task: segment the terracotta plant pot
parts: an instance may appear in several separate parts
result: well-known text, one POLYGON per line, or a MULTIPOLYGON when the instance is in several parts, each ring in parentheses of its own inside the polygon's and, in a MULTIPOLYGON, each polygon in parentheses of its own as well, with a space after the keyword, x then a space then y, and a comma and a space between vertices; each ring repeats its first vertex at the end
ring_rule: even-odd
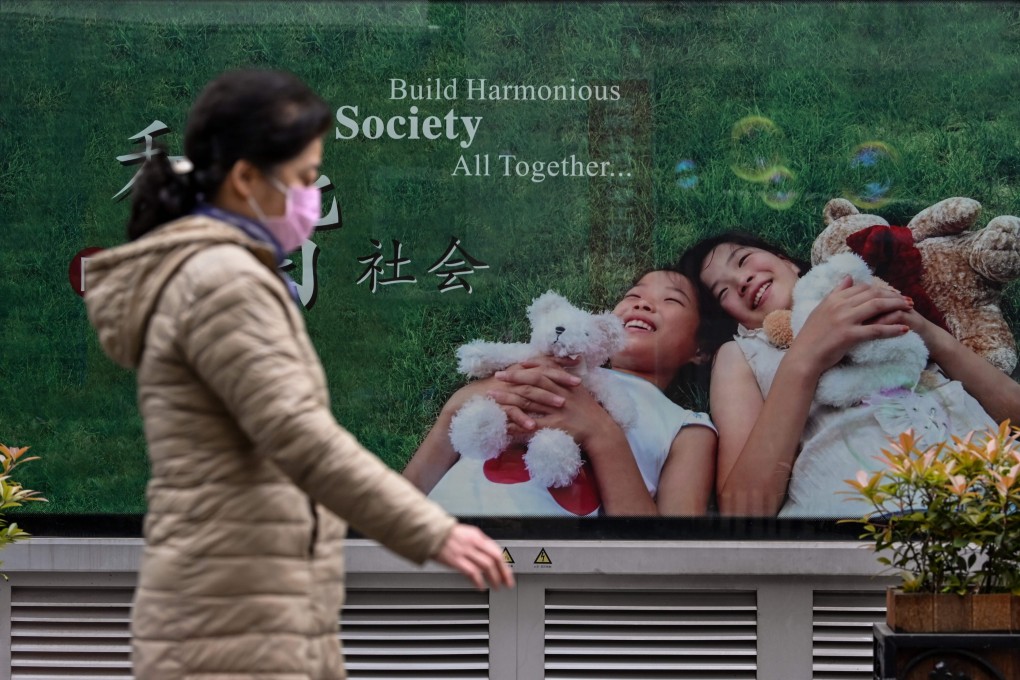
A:
POLYGON ((887 623, 894 632, 928 633, 933 632, 953 632, 957 633, 980 632, 1020 633, 1020 597, 1008 594, 970 594, 966 595, 919 593, 907 593, 891 587, 887 592, 887 623))

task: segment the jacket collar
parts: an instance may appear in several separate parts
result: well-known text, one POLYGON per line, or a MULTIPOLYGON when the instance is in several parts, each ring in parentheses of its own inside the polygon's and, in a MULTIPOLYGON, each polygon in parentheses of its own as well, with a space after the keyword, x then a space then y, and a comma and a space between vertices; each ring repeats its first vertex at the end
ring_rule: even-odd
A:
POLYGON ((252 238, 272 246, 276 259, 277 266, 281 265, 287 257, 278 240, 259 222, 237 213, 220 208, 208 203, 202 202, 193 209, 192 214, 203 215, 230 224, 239 229, 252 238))
POLYGON ((250 237, 271 246, 274 253, 278 274, 282 278, 295 302, 301 306, 300 292, 296 283, 291 276, 279 268, 287 258, 287 254, 283 250, 278 240, 266 229, 264 225, 243 215, 214 206, 205 202, 201 202, 193 209, 192 214, 206 216, 229 224, 239 229, 250 237))

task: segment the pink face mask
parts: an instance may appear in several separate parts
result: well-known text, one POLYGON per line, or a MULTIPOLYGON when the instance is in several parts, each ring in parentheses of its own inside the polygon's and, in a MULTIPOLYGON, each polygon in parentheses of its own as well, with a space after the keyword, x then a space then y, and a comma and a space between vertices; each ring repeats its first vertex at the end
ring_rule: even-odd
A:
POLYGON ((321 190, 315 186, 287 186, 274 177, 269 177, 270 183, 286 197, 284 214, 280 216, 266 216, 251 196, 248 197, 248 202, 268 231, 276 238, 284 252, 288 253, 294 251, 314 232, 316 222, 321 218, 321 190))

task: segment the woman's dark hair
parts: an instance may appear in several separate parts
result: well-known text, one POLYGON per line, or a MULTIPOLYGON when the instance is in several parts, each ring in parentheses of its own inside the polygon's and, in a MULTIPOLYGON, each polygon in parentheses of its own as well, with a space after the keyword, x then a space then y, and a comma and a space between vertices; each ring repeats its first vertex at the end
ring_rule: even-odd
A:
POLYGON ((188 214, 202 195, 213 199, 236 160, 245 159, 264 172, 297 156, 329 127, 331 116, 328 105, 296 76, 288 72, 265 70, 239 70, 224 73, 206 85, 189 112, 184 138, 184 153, 193 168, 188 172, 176 173, 164 150, 151 156, 144 164, 132 192, 132 211, 127 227, 127 238, 134 240, 166 222, 188 214))
POLYGON ((701 275, 706 259, 717 246, 728 244, 757 248, 789 261, 796 265, 803 276, 812 266, 806 261, 791 255, 781 248, 750 233, 739 231, 728 231, 704 239, 692 246, 682 255, 676 268, 695 284, 698 295, 699 309, 701 317, 698 336, 699 348, 712 356, 721 345, 732 339, 737 330, 737 321, 724 311, 716 298, 701 281, 701 275))

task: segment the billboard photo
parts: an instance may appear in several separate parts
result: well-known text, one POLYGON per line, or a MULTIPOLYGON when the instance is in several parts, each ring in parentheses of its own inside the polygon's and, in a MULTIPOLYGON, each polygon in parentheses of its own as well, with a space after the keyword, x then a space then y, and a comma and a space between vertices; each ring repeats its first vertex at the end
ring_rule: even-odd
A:
MULTIPOLYGON (((695 313, 678 312, 677 332, 693 341, 698 292, 671 277, 641 276, 676 264, 682 253, 706 237, 739 229, 809 262, 831 201, 900 227, 943 199, 965 196, 981 209, 971 227, 1020 212, 1020 111, 1012 95, 1020 72, 1020 9, 1009 3, 835 3, 229 2, 8 1, 0 9, 3 62, 0 108, 0 218, 4 226, 0 438, 41 456, 18 480, 50 499, 30 512, 70 517, 137 516, 144 512, 148 465, 133 375, 104 356, 83 307, 90 255, 124 242, 132 185, 145 158, 157 152, 181 157, 187 111, 205 83, 228 68, 280 68, 296 73, 327 101, 336 117, 323 142, 323 214, 316 231, 283 266, 297 285, 307 327, 327 373, 335 418, 371 450, 461 516, 501 521, 593 518, 609 527, 620 506, 583 451, 565 463, 525 462, 527 442, 502 443, 496 452, 467 455, 491 411, 460 419, 463 444, 449 440, 450 400, 464 386, 530 353, 555 354, 557 315, 579 319, 591 341, 603 312, 616 308, 629 342, 648 343, 659 319, 621 309, 636 285, 695 313), (457 349, 482 340, 469 369, 457 349)), ((679 528, 700 519, 722 527, 716 460, 708 391, 709 356, 687 365, 696 348, 673 341, 621 372, 598 369, 608 355, 593 360, 587 384, 622 428, 648 493, 679 528)), ((805 474, 813 497, 836 498, 855 467, 873 467, 878 450, 856 435, 878 421, 890 436, 919 422, 887 405, 829 430, 843 462, 805 474)), ((829 502, 806 502, 762 513, 822 521, 861 514, 829 502)), ((995 282, 1010 346, 1019 321, 1015 274, 995 282)))

